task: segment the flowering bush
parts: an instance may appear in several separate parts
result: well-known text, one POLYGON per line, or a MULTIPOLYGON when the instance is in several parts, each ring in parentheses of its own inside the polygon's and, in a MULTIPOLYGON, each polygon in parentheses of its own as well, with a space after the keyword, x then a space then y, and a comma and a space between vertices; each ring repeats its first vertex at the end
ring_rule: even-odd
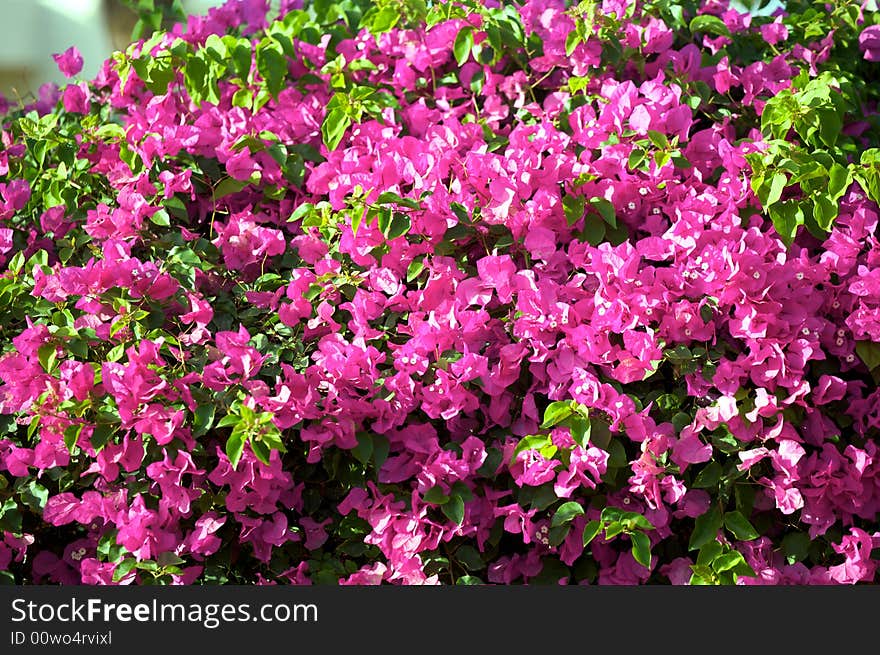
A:
POLYGON ((880 245, 877 241, 880 147, 880 16, 846 0, 788 2, 784 12, 762 17, 740 13, 722 1, 615 0, 495 2, 398 0, 284 3, 276 19, 263 0, 236 0, 114 54, 93 81, 77 80, 82 62, 74 48, 55 57, 70 84, 43 88, 36 102, 4 108, 0 162, 0 573, 8 582, 69 584, 324 583, 820 584, 874 581, 880 500, 880 245))

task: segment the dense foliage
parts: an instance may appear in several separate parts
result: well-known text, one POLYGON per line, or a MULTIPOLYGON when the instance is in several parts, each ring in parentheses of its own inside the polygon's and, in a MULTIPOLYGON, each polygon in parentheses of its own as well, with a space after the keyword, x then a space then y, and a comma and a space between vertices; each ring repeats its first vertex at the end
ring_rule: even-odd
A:
POLYGON ((262 0, 236 0, 116 53, 93 81, 76 81, 82 62, 74 48, 55 57, 71 84, 4 108, 0 163, 0 578, 16 583, 334 583, 813 584, 872 582, 880 500, 880 247, 877 236, 880 189, 880 15, 849 1, 788 2, 786 11, 767 17, 740 13, 722 1, 528 0, 524 3, 316 0, 304 9, 285 2, 276 20, 262 0))

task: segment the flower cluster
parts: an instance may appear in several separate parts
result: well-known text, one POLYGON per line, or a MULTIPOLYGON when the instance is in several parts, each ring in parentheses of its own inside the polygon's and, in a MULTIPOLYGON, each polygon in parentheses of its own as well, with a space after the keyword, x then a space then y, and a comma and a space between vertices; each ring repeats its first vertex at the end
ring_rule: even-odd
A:
POLYGON ((880 277, 878 89, 858 82, 877 73, 880 15, 839 2, 825 15, 796 3, 768 18, 739 13, 723 0, 676 3, 611 0, 599 2, 342 2, 323 9, 284 3, 275 17, 264 0, 234 0, 113 55, 93 81, 75 81, 83 62, 74 48, 54 57, 70 84, 44 87, 32 104, 7 108, 0 137, 0 574, 14 582, 77 584, 199 583, 468 584, 850 584, 875 580, 880 507, 880 277))

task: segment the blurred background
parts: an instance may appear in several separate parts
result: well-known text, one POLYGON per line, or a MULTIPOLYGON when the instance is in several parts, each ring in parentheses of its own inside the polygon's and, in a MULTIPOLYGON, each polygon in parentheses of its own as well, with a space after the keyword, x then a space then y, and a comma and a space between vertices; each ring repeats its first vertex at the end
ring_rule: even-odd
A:
MULTIPOLYGON (((149 22, 137 22, 157 8, 172 9, 184 15, 205 13, 210 7, 222 4, 224 0, 0 0, 0 24, 5 29, 0 44, 0 92, 13 101, 35 96, 40 85, 46 82, 64 83, 65 79, 59 73, 51 55, 75 45, 83 55, 84 65, 80 78, 87 79, 94 77, 103 62, 113 51, 124 49, 131 42, 132 32, 136 27, 146 33, 153 31, 149 22)), ((731 4, 738 9, 760 15, 770 14, 785 3, 780 0, 732 0, 731 4)), ((876 6, 876 0, 869 0, 870 4, 876 6)))
POLYGON ((139 12, 144 13, 150 5, 175 5, 186 14, 200 14, 206 12, 208 8, 222 4, 223 0, 95 0, 0 0, 0 24, 4 33, 0 39, 0 91, 11 100, 35 95, 40 85, 46 82, 64 83, 65 79, 59 72, 51 56, 75 44, 82 54, 84 62, 81 78, 90 79, 96 75, 103 62, 113 51, 123 49, 131 42, 132 32, 139 19, 139 12))

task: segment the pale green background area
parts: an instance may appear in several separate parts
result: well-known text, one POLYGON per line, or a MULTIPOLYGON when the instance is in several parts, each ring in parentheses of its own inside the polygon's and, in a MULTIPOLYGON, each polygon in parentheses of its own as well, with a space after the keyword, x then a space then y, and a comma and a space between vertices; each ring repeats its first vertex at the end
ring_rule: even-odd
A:
MULTIPOLYGON (((12 101, 18 96, 25 98, 35 93, 43 82, 63 83, 65 79, 59 72, 51 55, 75 45, 83 55, 84 65, 81 75, 84 80, 95 76, 102 64, 114 51, 127 45, 136 16, 129 10, 110 0, 0 0, 0 91, 12 101)), ((188 13, 203 14, 209 7, 222 4, 222 0, 183 0, 182 4, 188 13)))

